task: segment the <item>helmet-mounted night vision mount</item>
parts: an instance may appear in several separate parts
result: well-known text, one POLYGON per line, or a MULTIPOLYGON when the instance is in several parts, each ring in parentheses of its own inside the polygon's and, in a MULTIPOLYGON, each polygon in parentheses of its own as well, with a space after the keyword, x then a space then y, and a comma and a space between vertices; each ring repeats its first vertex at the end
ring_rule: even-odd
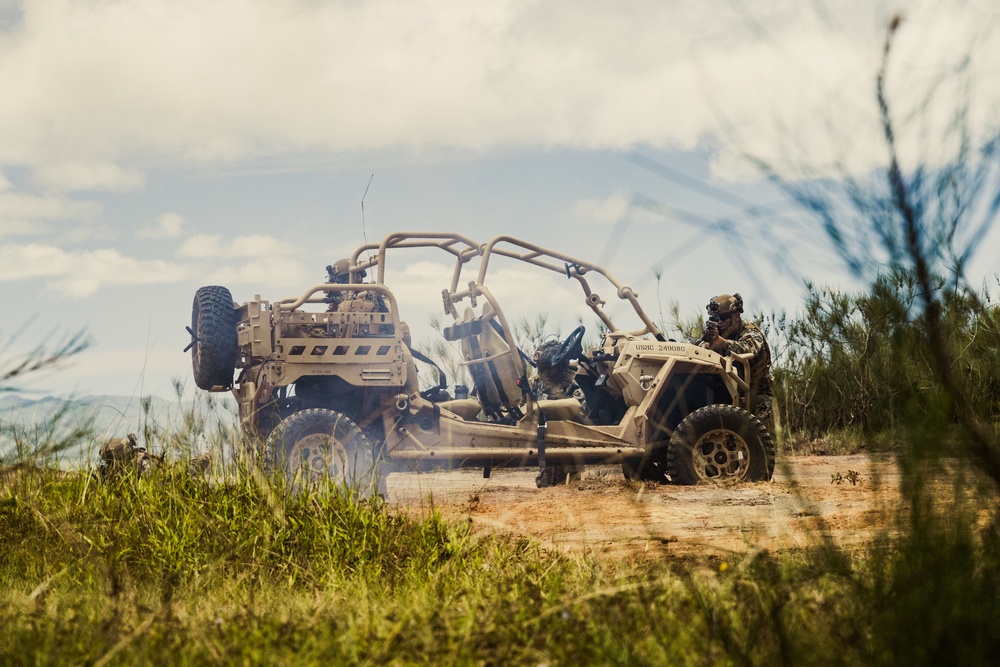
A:
POLYGON ((709 314, 717 317, 728 315, 734 312, 743 313, 743 300, 739 292, 733 295, 724 294, 717 296, 710 300, 706 307, 709 314))

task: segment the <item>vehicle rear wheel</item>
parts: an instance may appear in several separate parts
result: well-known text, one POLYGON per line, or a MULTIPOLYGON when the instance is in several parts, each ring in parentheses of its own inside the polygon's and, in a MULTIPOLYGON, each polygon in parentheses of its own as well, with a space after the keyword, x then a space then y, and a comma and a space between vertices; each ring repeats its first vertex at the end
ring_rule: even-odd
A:
POLYGON ((197 290, 193 301, 191 333, 192 337, 192 362, 195 384, 199 389, 221 391, 232 387, 237 355, 237 314, 231 294, 227 288, 219 286, 205 286, 197 290))
POLYGON ((677 426, 667 447, 667 470, 673 483, 690 485, 702 482, 725 483, 748 481, 765 481, 771 479, 774 467, 775 448, 767 429, 758 419, 746 411, 731 405, 710 405, 692 412, 677 426))
POLYGON ((300 490, 318 487, 328 479, 364 496, 370 495, 378 486, 379 476, 370 441, 354 422, 339 412, 327 409, 308 409, 294 413, 279 424, 269 437, 267 451, 275 469, 283 472, 293 488, 300 490))

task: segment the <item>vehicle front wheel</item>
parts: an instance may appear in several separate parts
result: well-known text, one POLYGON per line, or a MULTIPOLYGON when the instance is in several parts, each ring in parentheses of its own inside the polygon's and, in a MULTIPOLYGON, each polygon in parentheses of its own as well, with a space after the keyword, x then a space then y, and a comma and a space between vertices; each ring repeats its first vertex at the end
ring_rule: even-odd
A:
POLYGON ((368 496, 378 487, 379 476, 370 441, 354 422, 339 412, 327 409, 309 409, 294 413, 280 423, 268 439, 268 455, 277 470, 283 471, 294 489, 316 488, 326 480, 341 484, 363 496, 368 496))
POLYGON ((775 461, 775 448, 767 429, 758 419, 746 411, 731 405, 710 405, 692 412, 677 426, 667 447, 667 471, 673 483, 690 485, 702 482, 725 483, 748 481, 766 481, 772 478, 775 461))

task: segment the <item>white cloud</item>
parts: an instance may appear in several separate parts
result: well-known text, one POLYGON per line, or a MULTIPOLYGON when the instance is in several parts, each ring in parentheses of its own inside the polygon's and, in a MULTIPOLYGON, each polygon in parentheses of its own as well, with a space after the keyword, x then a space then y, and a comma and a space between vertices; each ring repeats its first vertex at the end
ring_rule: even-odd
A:
MULTIPOLYGON (((0 164, 114 163, 154 154, 214 162, 300 151, 335 153, 369 150, 501 150, 514 146, 561 146, 622 149, 638 145, 691 148, 708 136, 733 137, 741 148, 777 160, 789 152, 816 152, 825 163, 847 159, 846 151, 877 145, 873 81, 890 6, 837 2, 821 16, 811 3, 787 4, 756 0, 731 5, 697 2, 607 4, 602 2, 524 0, 331 3, 296 0, 136 0, 112 3, 37 0, 24 7, 24 20, 0 35, 0 164)), ((903 109, 919 100, 934 75, 961 58, 963 47, 995 26, 994 0, 939 2, 906 2, 907 16, 893 63, 890 91, 903 109)), ((981 61, 978 109, 995 109, 1000 89, 989 84, 1000 60, 1000 47, 995 39, 974 44, 981 61)), ((103 183, 134 184, 137 175, 108 173, 103 183)), ((865 151, 850 160, 863 163, 882 157, 865 151)), ((981 127, 990 120, 977 111, 970 117, 981 127)), ((720 165, 733 153, 720 151, 720 165)))
POLYGON ((0 172, 0 193, 8 191, 13 189, 13 183, 0 172))
MULTIPOLYGON (((454 267, 446 258, 450 257, 438 251, 438 262, 425 260, 405 262, 404 250, 396 253, 389 251, 387 255, 385 281, 394 294, 403 317, 414 318, 413 312, 415 307, 422 310, 431 309, 436 314, 443 313, 442 309, 441 294, 443 289, 450 286, 454 267)), ((369 271, 368 280, 373 282, 376 278, 377 267, 369 271)), ((464 276, 465 282, 475 277, 475 272, 464 276)), ((412 257, 421 251, 413 251, 412 257)))
POLYGON ((124 284, 128 285, 176 282, 186 277, 188 270, 184 267, 157 260, 145 260, 124 256, 118 250, 109 248, 90 251, 68 251, 54 246, 36 243, 27 244, 3 243, 0 247, 0 283, 36 278, 45 279, 49 288, 71 297, 84 297, 92 295, 105 285, 124 284))
POLYGON ((13 192, 1 192, 0 197, 0 220, 58 220, 92 218, 98 215, 102 209, 99 203, 91 201, 75 200, 53 195, 37 195, 13 192))
POLYGON ((248 285, 257 292, 265 288, 269 294, 264 298, 275 299, 296 296, 310 287, 324 281, 324 276, 310 274, 301 263, 293 259, 284 257, 268 257, 264 260, 247 262, 238 267, 230 266, 222 267, 207 275, 202 282, 206 284, 216 284, 230 286, 248 285), (277 289, 289 290, 283 294, 276 294, 277 289))
POLYGON ((48 234, 52 232, 52 226, 48 224, 35 220, 15 218, 11 220, 0 215, 0 239, 17 236, 38 236, 48 234))
POLYGON ((188 258, 205 258, 222 257, 226 255, 226 249, 221 235, 215 235, 201 234, 190 237, 182 244, 177 253, 179 257, 188 258))
POLYGON ((142 188, 145 183, 145 175, 139 171, 124 169, 110 162, 88 163, 69 163, 43 164, 34 169, 33 178, 37 183, 51 190, 64 191, 128 191, 142 188))
MULTIPOLYGON (((53 234, 45 236, 47 241, 61 246, 102 242, 103 241, 112 241, 120 237, 120 233, 110 225, 98 223, 94 224, 87 224, 65 225, 60 228, 53 234)), ((41 238, 42 234, 36 234, 41 238)))
MULTIPOLYGON (((508 321, 512 325, 520 318, 533 318, 539 314, 548 315, 551 331, 567 333, 581 315, 588 323, 594 320, 593 312, 585 305, 585 296, 577 281, 567 279, 564 275, 503 258, 497 257, 491 261, 485 284, 498 302, 508 321)), ((387 273, 386 283, 393 292, 403 319, 407 321, 416 336, 420 338, 431 333, 426 323, 429 315, 437 317, 446 324, 450 324, 449 317, 442 313, 441 290, 450 286, 454 267, 448 256, 439 253, 438 261, 419 261, 403 266, 400 271, 387 273)), ((610 302, 618 300, 613 286, 595 274, 590 281, 592 288, 610 302)), ((464 267, 460 284, 464 285, 478 275, 478 266, 474 263, 464 267)), ((458 307, 460 315, 469 304, 466 299, 458 307)), ((478 305, 480 309, 485 301, 481 298, 478 305)))
POLYGON ((164 239, 180 237, 183 232, 184 222, 183 218, 179 215, 175 213, 165 213, 160 216, 151 224, 137 230, 135 234, 137 238, 148 239, 164 239))
POLYGON ((296 248, 269 235, 250 235, 227 238, 220 235, 201 234, 190 237, 183 243, 178 251, 178 257, 197 259, 206 259, 226 257, 266 257, 292 254, 296 252, 296 248))
POLYGON ((64 221, 72 221, 86 223, 82 228, 90 229, 89 225, 103 210, 98 202, 71 199, 60 196, 27 194, 4 189, 0 182, 0 239, 13 236, 39 236, 51 234, 55 226, 49 223, 64 221))

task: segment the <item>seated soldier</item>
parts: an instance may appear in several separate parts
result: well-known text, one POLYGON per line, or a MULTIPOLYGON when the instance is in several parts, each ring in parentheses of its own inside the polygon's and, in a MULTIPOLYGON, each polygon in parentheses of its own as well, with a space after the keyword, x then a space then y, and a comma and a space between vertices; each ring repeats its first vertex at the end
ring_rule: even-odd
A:
MULTIPOLYGON (((575 370, 569 360, 555 365, 554 358, 561 346, 561 341, 551 340, 541 344, 535 351, 534 358, 536 369, 531 381, 531 387, 537 401, 548 401, 571 398, 575 398, 580 404, 578 415, 582 418, 585 413, 585 404, 583 392, 575 383, 575 370)), ((584 469, 583 465, 568 464, 556 465, 549 464, 546 468, 535 480, 538 487, 550 486, 580 480, 584 469)), ((566 418, 563 414, 558 417, 566 418)))
POLYGON ((568 398, 576 398, 583 403, 584 397, 582 392, 574 380, 576 372, 568 360, 558 365, 554 365, 553 358, 560 349, 561 341, 551 340, 541 344, 535 351, 534 358, 536 369, 531 381, 531 387, 537 400, 552 400, 568 398))
MULTIPOLYGON (((329 291, 325 300, 329 304, 327 310, 331 312, 388 312, 382 295, 374 292, 366 291, 329 291)), ((351 261, 347 259, 342 259, 327 267, 327 284, 347 284, 351 281, 350 270, 351 261)), ((367 272, 363 269, 355 271, 354 278, 355 282, 361 282, 366 278, 367 272)))

